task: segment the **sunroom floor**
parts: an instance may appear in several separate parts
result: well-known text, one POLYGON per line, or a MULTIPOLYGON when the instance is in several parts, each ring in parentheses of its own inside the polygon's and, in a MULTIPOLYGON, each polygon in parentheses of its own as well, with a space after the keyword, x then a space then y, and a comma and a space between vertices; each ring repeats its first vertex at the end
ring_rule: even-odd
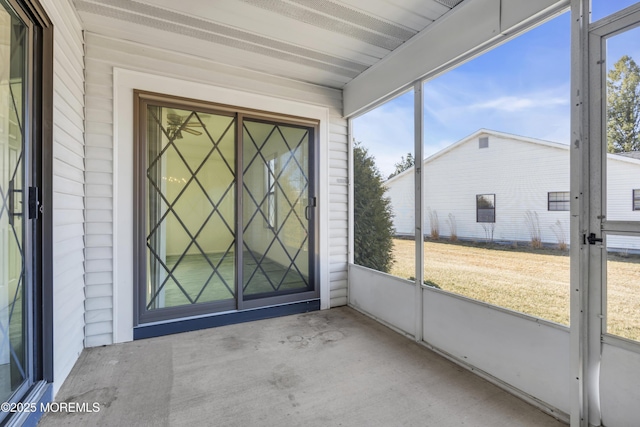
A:
POLYGON ((100 403, 100 411, 91 413, 47 413, 38 425, 44 427, 79 425, 126 426, 388 426, 562 426, 565 425, 503 390, 350 308, 342 307, 334 309, 180 334, 85 350, 56 397, 56 401, 100 403))

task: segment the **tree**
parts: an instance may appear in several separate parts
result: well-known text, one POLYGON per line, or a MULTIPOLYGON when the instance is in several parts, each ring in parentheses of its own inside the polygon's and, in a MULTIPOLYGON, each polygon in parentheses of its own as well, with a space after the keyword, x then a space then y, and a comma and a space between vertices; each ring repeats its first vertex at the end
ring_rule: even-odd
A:
POLYGON ((404 156, 401 157, 401 161, 395 164, 395 171, 388 176, 388 180, 395 176, 409 169, 415 165, 415 160, 412 153, 408 152, 405 160, 404 156))
POLYGON ((393 237, 395 231, 393 227, 390 200, 384 196, 386 189, 380 172, 375 164, 375 159, 369 154, 367 149, 358 142, 354 146, 353 150, 354 158, 354 260, 356 264, 388 273, 393 263, 393 237))
POLYGON ((640 151, 640 68, 631 57, 625 55, 617 61, 607 75, 607 128, 608 152, 613 153, 635 151, 640 151))

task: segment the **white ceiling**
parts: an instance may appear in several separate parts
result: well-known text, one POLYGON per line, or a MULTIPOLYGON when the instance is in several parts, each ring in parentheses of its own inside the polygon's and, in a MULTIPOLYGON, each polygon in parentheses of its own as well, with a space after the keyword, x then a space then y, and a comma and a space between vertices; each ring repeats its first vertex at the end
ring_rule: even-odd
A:
POLYGON ((340 88, 463 1, 460 0, 178 0, 73 0, 87 31, 210 59, 218 62, 330 87, 340 88))

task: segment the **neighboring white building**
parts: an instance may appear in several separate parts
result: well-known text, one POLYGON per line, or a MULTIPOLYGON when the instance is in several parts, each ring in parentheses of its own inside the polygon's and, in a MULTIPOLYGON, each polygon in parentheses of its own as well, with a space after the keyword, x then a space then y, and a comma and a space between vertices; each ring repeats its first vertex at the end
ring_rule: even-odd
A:
MULTIPOLYGON (((570 186, 569 149, 568 145, 482 129, 425 159, 423 171, 425 220, 423 230, 426 237, 430 235, 433 216, 437 213, 440 237, 451 236, 450 213, 455 217, 458 238, 470 240, 490 240, 509 242, 531 241, 531 221, 538 224, 541 241, 547 243, 558 243, 559 239, 569 242, 569 192, 570 186), (483 200, 488 205, 483 209, 483 200)), ((640 194, 640 160, 629 156, 607 154, 608 190, 608 216, 610 220, 635 221, 640 219, 640 206, 633 200, 640 194)), ((394 226, 398 235, 414 235, 414 177, 412 168, 386 181, 394 215, 394 226)), ((632 238, 625 239, 615 236, 609 238, 608 247, 635 248, 639 244, 632 238)))

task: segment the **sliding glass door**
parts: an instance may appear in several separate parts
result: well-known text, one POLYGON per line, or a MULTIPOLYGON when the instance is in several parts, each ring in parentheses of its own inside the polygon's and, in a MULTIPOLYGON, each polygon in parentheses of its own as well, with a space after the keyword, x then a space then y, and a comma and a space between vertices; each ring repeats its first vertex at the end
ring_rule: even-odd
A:
POLYGON ((232 311, 316 298, 315 277, 313 171, 315 126, 272 116, 266 117, 229 108, 136 92, 138 119, 137 179, 137 270, 139 323, 227 311, 232 311))

